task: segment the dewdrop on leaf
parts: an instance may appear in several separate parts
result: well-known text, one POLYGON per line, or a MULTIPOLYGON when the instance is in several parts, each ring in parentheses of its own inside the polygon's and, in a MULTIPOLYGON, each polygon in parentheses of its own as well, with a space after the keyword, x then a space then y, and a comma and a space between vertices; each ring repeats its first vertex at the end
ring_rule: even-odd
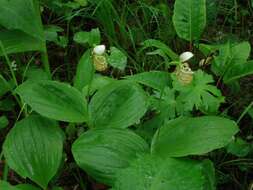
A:
POLYGON ((105 53, 106 47, 105 45, 98 45, 94 47, 93 52, 94 54, 99 55, 103 55, 105 53))
POLYGON ((179 58, 182 63, 183 63, 191 59, 194 55, 192 52, 186 51, 188 52, 182 52, 184 53, 180 54, 179 58))

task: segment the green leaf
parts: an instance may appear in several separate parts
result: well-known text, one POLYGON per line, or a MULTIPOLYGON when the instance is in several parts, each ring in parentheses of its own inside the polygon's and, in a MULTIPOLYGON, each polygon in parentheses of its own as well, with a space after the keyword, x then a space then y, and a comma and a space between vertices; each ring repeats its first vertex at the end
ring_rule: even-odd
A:
POLYGON ((59 168, 62 157, 63 145, 63 139, 62 132, 58 126, 56 122, 37 116, 33 115, 26 118, 18 122, 11 130, 8 134, 4 143, 3 148, 4 155, 6 159, 9 166, 21 176, 25 178, 28 177, 37 184, 44 189, 46 188, 49 182, 54 176, 59 168))
POLYGON ((21 190, 19 188, 12 186, 7 182, 5 181, 1 181, 0 179, 0 189, 3 190, 21 190))
POLYGON ((81 44, 85 44, 88 43, 92 48, 92 46, 100 44, 101 39, 100 32, 98 28, 94 28, 96 29, 93 29, 89 32, 79 32, 74 35, 74 41, 81 44))
POLYGON ((216 190, 216 186, 215 173, 215 169, 213 163, 209 160, 205 160, 202 162, 203 168, 203 173, 205 177, 206 180, 204 186, 204 190, 216 190))
POLYGON ((27 184, 20 184, 16 186, 13 186, 8 183, 9 182, 1 181, 0 179, 0 189, 3 190, 40 190, 40 189, 31 185, 27 184))
POLYGON ((248 155, 252 149, 252 147, 250 143, 248 143, 242 139, 240 138, 238 138, 236 139, 230 143, 227 147, 227 152, 232 154, 233 155, 240 157, 244 157, 248 155))
POLYGON ((92 126, 107 128, 105 127, 118 128, 126 128, 135 123, 138 122, 145 113, 147 109, 147 98, 145 92, 141 88, 141 87, 134 83, 126 81, 117 81, 106 86, 97 92, 93 97, 89 105, 89 109, 91 122, 92 126))
POLYGON ((15 109, 14 106, 15 108, 16 103, 12 98, 11 96, 8 97, 1 100, 0 101, 0 111, 11 111, 15 109))
POLYGON ((205 111, 211 113, 216 113, 218 110, 220 103, 224 102, 224 98, 221 93, 219 89, 218 90, 216 86, 210 84, 214 82, 214 81, 211 75, 206 74, 201 70, 199 70, 194 73, 194 77, 192 82, 190 84, 186 85, 181 84, 181 82, 177 80, 178 79, 174 76, 173 86, 175 90, 179 91, 179 95, 176 100, 183 103, 184 105, 184 109, 187 111, 192 111, 195 106, 196 109, 200 109, 205 112, 205 111))
POLYGON ((231 141, 233 136, 238 132, 238 128, 235 122, 231 120, 220 117, 214 116, 205 116, 201 117, 192 118, 188 117, 181 117, 170 121, 159 129, 153 139, 152 146, 152 154, 167 157, 181 157, 191 155, 201 155, 209 152, 216 149, 221 148, 225 146, 231 141))
POLYGON ((171 60, 175 61, 179 60, 179 57, 172 49, 162 42, 158 40, 150 39, 146 40, 142 43, 142 45, 143 46, 141 50, 142 52, 143 50, 148 48, 155 47, 159 49, 169 57, 170 57, 171 60))
POLYGON ((123 71, 125 68, 127 64, 127 56, 121 51, 117 48, 115 47, 111 47, 110 52, 110 54, 108 58, 108 63, 113 67, 123 71))
POLYGON ((202 174, 202 167, 201 163, 189 160, 182 160, 170 158, 164 159, 157 157, 146 155, 132 162, 131 166, 118 172, 117 179, 114 185, 113 190, 131 190, 135 189, 142 190, 188 190, 203 190, 204 178, 202 174))
POLYGON ((9 122, 6 116, 0 116, 0 130, 8 126, 9 122))
POLYGON ((92 81, 91 82, 90 86, 85 86, 85 88, 83 88, 82 93, 86 95, 93 95, 96 91, 101 89, 113 82, 115 82, 115 79, 105 76, 97 74, 95 74, 92 81))
MULTIPOLYGON (((23 32, 15 30, 7 31, 8 30, 1 31, 0 29, 0 41, 3 45, 4 49, 5 52, 3 52, 0 48, 0 56, 3 56, 4 54, 5 53, 7 54, 24 52, 29 51, 44 51, 44 43, 43 43, 37 39, 23 32)), ((0 9, 1 11, 1 7, 0 9)))
POLYGON ((12 90, 12 86, 11 86, 10 82, 8 82, 0 73, 0 97, 4 95, 11 90, 12 90))
POLYGON ((218 49, 219 53, 219 55, 214 57, 214 62, 212 65, 212 71, 217 75, 221 77, 223 77, 224 83, 228 83, 239 78, 247 75, 252 73, 252 65, 247 60, 250 54, 251 48, 249 42, 242 42, 237 44, 233 44, 229 42, 226 44, 221 45, 218 49))
POLYGON ((189 41, 199 40, 202 33, 205 27, 206 23, 206 0, 176 0, 174 7, 173 22, 176 31, 179 37, 189 41))
POLYGON ((20 184, 16 186, 19 190, 40 190, 40 189, 29 184, 20 184))
POLYGON ((158 71, 148 71, 150 72, 145 72, 133 75, 131 76, 129 76, 123 77, 131 81, 137 82, 139 83, 155 89, 158 90, 162 91, 166 86, 171 86, 171 78, 169 73, 168 72, 158 71))
POLYGON ((243 64, 239 65, 235 65, 231 67, 224 77, 224 82, 227 83, 233 82, 233 81, 249 75, 252 75, 253 73, 253 60, 251 60, 243 64))
POLYGON ((91 130, 81 135, 74 143, 72 147, 72 150, 75 160, 80 167, 90 175, 100 182, 110 185, 112 185, 114 181, 115 177, 115 173, 121 169, 127 167, 130 161, 136 158, 137 155, 148 151, 148 146, 146 142, 140 137, 131 131, 126 129, 112 128, 108 128, 104 129, 99 129, 91 130))
POLYGON ((42 25, 40 15, 39 2, 36 0, 0 0, 0 25, 1 25, 10 30, 20 30, 29 35, 40 40, 41 41, 45 41, 44 36, 43 26, 42 25))
POLYGON ((35 82, 42 80, 50 80, 46 72, 47 71, 45 71, 41 68, 30 66, 26 71, 24 74, 23 78, 25 78, 27 80, 35 82))
POLYGON ((88 4, 88 0, 73 0, 80 4, 80 6, 86 6, 88 4))
POLYGON ((71 122, 83 122, 87 121, 88 117, 86 101, 78 90, 70 86, 70 85, 55 81, 48 81, 44 80, 46 81, 30 82, 28 81, 19 86, 16 91, 22 98, 27 104, 31 106, 33 110, 46 117, 62 121, 71 122))
POLYGON ((92 81, 94 74, 94 68, 90 50, 87 50, 83 55, 80 60, 77 66, 76 74, 75 76, 74 83, 74 87, 78 89, 80 92, 86 85, 90 85, 92 81))

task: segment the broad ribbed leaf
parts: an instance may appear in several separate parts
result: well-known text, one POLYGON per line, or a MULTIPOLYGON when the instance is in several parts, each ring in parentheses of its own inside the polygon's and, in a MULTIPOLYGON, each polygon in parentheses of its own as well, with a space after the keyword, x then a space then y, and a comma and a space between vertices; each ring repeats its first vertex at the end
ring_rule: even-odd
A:
POLYGON ((52 178, 56 173, 60 164, 62 158, 63 144, 63 140, 62 131, 58 128, 57 123, 47 119, 37 116, 33 115, 26 118, 16 124, 11 130, 8 134, 4 143, 3 148, 4 155, 9 166, 21 176, 25 178, 27 177, 45 189, 52 178))
POLYGON ((131 166, 118 172, 117 179, 113 188, 113 190, 204 190, 203 186, 205 181, 205 179, 202 173, 202 164, 194 161, 188 160, 182 160, 170 158, 164 159, 157 157, 147 155, 134 161, 131 166))
POLYGON ((135 123, 138 122, 145 113, 147 109, 147 98, 144 91, 141 88, 141 87, 134 83, 126 81, 119 81, 108 85, 103 88, 96 93, 92 99, 89 106, 91 125, 97 127, 126 128, 135 123))
POLYGON ((91 130, 85 133, 78 138, 72 146, 72 150, 75 160, 80 167, 90 175, 99 181, 109 185, 113 184, 116 172, 121 169, 127 167, 132 159, 136 158, 137 155, 148 151, 148 146, 146 142, 140 137, 134 133, 129 130, 125 129, 114 128, 107 128, 105 129, 99 129, 91 130))
POLYGON ((40 190, 40 189, 29 184, 22 184, 15 186, 20 190, 40 190))
MULTIPOLYGON (((4 55, 4 53, 8 54, 15 53, 17 53, 29 51, 43 51, 44 49, 44 43, 41 41, 23 32, 15 30, 9 30, 11 31, 5 30, 4 31, 0 31, 0 43, 1 41, 4 47, 4 52, 0 49, 0 56, 4 55)), ((1 7, 0 9, 1 11, 1 7)))
POLYGON ((139 83, 161 91, 167 86, 171 86, 171 78, 169 73, 168 72, 156 71, 148 71, 150 72, 145 72, 137 74, 130 76, 126 76, 125 78, 132 81, 137 82, 139 83))
POLYGON ((77 89, 81 91, 86 85, 90 85, 91 82, 93 78, 94 74, 94 69, 92 60, 91 55, 91 51, 89 50, 87 50, 83 55, 80 60, 77 66, 76 77, 75 75, 74 85, 77 89))
POLYGON ((44 41, 44 34, 43 27, 41 22, 39 5, 39 1, 37 0, 0 0, 0 25, 1 25, 8 29, 13 30, 20 30, 33 37, 39 39, 39 40, 44 41))
POLYGON ((87 120, 87 108, 86 101, 78 90, 70 86, 70 85, 55 81, 44 81, 40 81, 36 83, 32 82, 25 82, 15 90, 22 98, 26 103, 32 107, 32 109, 44 116, 50 118, 63 121, 72 122, 83 122, 87 120))
POLYGON ((188 117, 183 117, 172 120, 160 128, 157 132, 153 139, 152 146, 152 153, 155 155, 159 155, 165 157, 181 157, 189 155, 199 155, 207 153, 215 149, 221 148, 227 145, 231 141, 233 136, 238 132, 238 128, 235 122, 231 120, 225 118, 213 116, 205 116, 201 117, 192 118, 188 117))
POLYGON ((174 22, 175 29, 179 37, 189 41, 198 40, 200 37, 205 27, 206 23, 206 0, 176 0, 174 7, 173 24, 174 22))

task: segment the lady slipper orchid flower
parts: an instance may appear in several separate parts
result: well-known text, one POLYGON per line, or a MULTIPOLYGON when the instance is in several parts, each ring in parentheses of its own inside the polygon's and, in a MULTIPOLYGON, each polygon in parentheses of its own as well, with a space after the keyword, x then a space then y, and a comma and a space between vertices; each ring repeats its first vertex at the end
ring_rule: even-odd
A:
POLYGON ((192 52, 186 51, 188 52, 182 52, 184 53, 180 54, 179 58, 181 63, 182 62, 183 63, 191 59, 194 55, 192 52))
POLYGON ((105 52, 106 50, 106 46, 104 45, 99 45, 94 47, 92 55, 93 55, 93 62, 95 69, 96 70, 100 72, 102 72, 106 70, 107 70, 108 66, 105 52))
POLYGON ((103 55, 105 53, 106 47, 105 45, 98 45, 94 47, 93 52, 94 54, 99 55, 103 55))

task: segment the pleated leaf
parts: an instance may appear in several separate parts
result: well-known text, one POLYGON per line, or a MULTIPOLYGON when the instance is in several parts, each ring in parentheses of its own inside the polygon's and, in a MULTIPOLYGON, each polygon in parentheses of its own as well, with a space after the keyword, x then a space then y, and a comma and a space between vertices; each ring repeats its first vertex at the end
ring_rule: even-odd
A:
POLYGON ((107 128, 105 129, 97 129, 89 131, 80 136, 74 143, 72 147, 72 152, 77 163, 82 169, 97 180, 106 184, 112 185, 114 181, 116 172, 119 170, 128 166, 130 161, 136 158, 138 154, 140 154, 148 151, 148 146, 146 142, 140 137, 133 132, 127 129, 114 128, 107 128))
POLYGON ((205 116, 201 117, 192 118, 188 117, 183 117, 172 120, 160 128, 157 132, 153 139, 152 146, 152 154, 164 157, 181 157, 191 155, 199 155, 204 154, 216 149, 221 148, 227 145, 232 139, 234 135, 238 132, 238 128, 235 122, 231 120, 225 118, 214 116, 205 116))
POLYGON ((83 122, 87 120, 87 106, 86 100, 82 97, 81 92, 67 84, 55 81, 49 81, 43 80, 45 81, 31 82, 26 82, 19 86, 16 91, 22 98, 26 103, 32 107, 32 109, 44 116, 52 119, 69 122, 83 122))
POLYGON ((126 81, 119 81, 108 85, 103 88, 96 93, 92 99, 89 106, 90 117, 91 121, 91 126, 107 128, 105 127, 118 128, 126 128, 135 123, 138 122, 145 113, 147 109, 147 98, 145 93, 140 86, 134 83, 126 81))
POLYGON ((63 144, 63 137, 62 132, 58 126, 56 122, 41 117, 41 116, 34 115, 26 118, 20 121, 14 126, 8 134, 4 143, 3 148, 4 155, 9 166, 12 169, 24 178, 29 178, 36 183, 41 187, 45 189, 50 181, 56 173, 59 167, 62 158, 63 144))
MULTIPOLYGON (((23 32, 15 30, 3 30, 5 31, 0 31, 0 43, 1 41, 5 52, 3 52, 0 48, 0 56, 2 56, 6 53, 7 54, 24 52, 29 51, 43 51, 44 49, 44 43, 41 41, 23 32)), ((0 9, 1 11, 1 7, 0 9)))
POLYGON ((204 187, 205 179, 202 169, 202 164, 194 161, 188 160, 180 160, 171 158, 163 159, 154 156, 146 155, 132 162, 131 166, 118 172, 115 184, 112 190, 131 190, 135 189, 142 190, 204 190, 203 185, 204 187))

